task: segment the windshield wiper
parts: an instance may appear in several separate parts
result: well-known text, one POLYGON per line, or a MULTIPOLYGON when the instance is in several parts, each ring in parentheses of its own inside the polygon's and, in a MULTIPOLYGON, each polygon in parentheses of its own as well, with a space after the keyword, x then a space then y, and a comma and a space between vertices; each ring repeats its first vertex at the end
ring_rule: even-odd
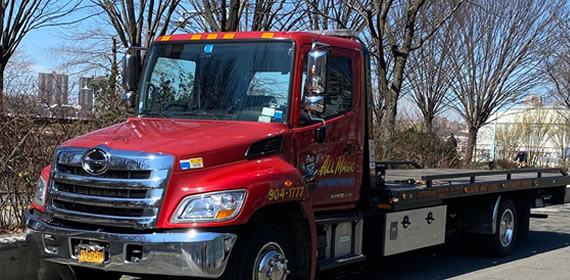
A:
POLYGON ((152 116, 150 117, 155 116, 155 117, 158 116, 164 118, 168 118, 168 116, 161 112, 142 112, 144 113, 140 113, 144 116, 152 116))
POLYGON ((215 120, 219 120, 217 116, 211 113, 210 113, 203 111, 185 111, 181 112, 171 112, 171 115, 176 116, 206 116, 214 118, 215 120))

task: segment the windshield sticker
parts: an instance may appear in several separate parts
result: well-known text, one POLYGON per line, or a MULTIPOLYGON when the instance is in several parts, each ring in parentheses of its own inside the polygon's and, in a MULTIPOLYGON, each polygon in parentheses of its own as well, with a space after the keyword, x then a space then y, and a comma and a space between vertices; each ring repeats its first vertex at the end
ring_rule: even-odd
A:
POLYGON ((180 160, 180 168, 183 170, 190 169, 194 169, 203 168, 203 160, 200 156, 200 158, 193 158, 185 160, 180 160))
POLYGON ((278 110, 276 110, 274 116, 275 119, 281 119, 283 115, 283 112, 278 110))
POLYGON ((274 117, 275 113, 275 109, 273 108, 267 107, 263 107, 262 110, 262 115, 272 117, 274 117))
POLYGON ((208 45, 205 45, 204 49, 204 53, 209 54, 211 54, 213 50, 214 45, 210 44, 206 44, 208 45))
POLYGON ((258 122, 269 123, 271 122, 271 118, 270 116, 266 116, 262 115, 258 117, 258 122))

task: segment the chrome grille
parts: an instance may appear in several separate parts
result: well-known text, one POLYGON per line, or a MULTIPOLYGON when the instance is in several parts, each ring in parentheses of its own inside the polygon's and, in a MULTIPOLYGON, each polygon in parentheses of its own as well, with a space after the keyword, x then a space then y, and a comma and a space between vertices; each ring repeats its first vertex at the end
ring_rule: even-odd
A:
POLYGON ((161 204, 168 182, 174 158, 169 155, 144 153, 132 151, 114 150, 104 146, 97 146, 110 154, 109 168, 105 173, 98 176, 91 175, 83 170, 81 160, 83 156, 89 149, 84 148, 64 147, 57 150, 50 178, 50 186, 46 213, 56 219, 95 225, 144 229, 155 226, 161 204))

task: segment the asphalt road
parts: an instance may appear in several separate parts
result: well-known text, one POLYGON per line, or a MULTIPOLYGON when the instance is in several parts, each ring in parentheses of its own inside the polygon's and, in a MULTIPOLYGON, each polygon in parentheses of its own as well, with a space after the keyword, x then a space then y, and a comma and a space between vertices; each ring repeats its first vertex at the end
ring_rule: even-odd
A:
POLYGON ((531 219, 531 230, 528 240, 518 242, 512 254, 505 258, 491 258, 469 250, 461 240, 457 238, 450 240, 444 245, 425 249, 382 259, 374 264, 374 268, 359 266, 333 271, 319 275, 318 280, 331 279, 370 280, 375 279, 482 279, 489 280, 508 279, 570 279, 570 203, 564 206, 532 210, 535 213, 542 213, 550 215, 548 219, 531 219))
MULTIPOLYGON (((433 247, 378 260, 373 266, 358 265, 326 272, 318 275, 316 280, 340 280, 344 279, 357 280, 390 279, 479 279, 483 280, 514 279, 570 279, 570 205, 533 210, 533 213, 544 213, 549 215, 549 219, 531 219, 531 230, 528 240, 518 242, 512 254, 505 258, 491 258, 467 249, 464 243, 458 238, 453 237, 444 245, 433 247)), ((159 277, 151 277, 139 278, 124 276, 122 280, 151 280, 162 279, 159 277)))
MULTIPOLYGON (((519 241, 511 256, 504 258, 490 258, 480 254, 470 252, 459 238, 451 237, 445 245, 437 246, 395 256, 379 259, 370 266, 358 265, 330 271, 318 275, 316 280, 340 280, 344 279, 357 280, 390 279, 479 279, 483 280, 516 279, 570 279, 570 205, 532 210, 534 212, 548 214, 549 219, 532 219, 529 240, 519 241)), ((32 268, 41 267, 37 259, 29 257, 25 247, 4 250, 0 255, 0 264, 7 265, 9 269, 0 266, 0 279, 27 279, 34 280, 33 275, 27 275, 37 270, 32 268), (21 269, 23 273, 17 275, 7 272, 16 269, 21 269)), ((146 277, 142 278, 125 276, 121 280, 151 280, 164 279, 164 277, 146 277)))

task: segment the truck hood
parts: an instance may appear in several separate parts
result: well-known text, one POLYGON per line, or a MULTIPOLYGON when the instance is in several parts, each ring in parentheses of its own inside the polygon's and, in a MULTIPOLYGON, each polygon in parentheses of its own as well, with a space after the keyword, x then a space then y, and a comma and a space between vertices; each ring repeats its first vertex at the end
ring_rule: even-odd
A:
POLYGON ((269 137, 282 134, 289 130, 287 126, 283 124, 248 122, 226 121, 191 120, 144 118, 130 118, 125 122, 83 135, 65 142, 62 146, 70 146, 91 148, 102 144, 112 149, 140 151, 154 153, 162 153, 174 155, 179 160, 202 157, 205 167, 216 165, 243 159, 250 144, 259 140, 269 137))

